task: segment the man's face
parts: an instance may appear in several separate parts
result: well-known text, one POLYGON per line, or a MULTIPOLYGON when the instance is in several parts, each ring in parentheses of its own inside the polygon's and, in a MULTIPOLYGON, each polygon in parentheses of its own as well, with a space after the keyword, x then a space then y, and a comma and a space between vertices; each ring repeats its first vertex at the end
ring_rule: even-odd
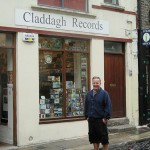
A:
POLYGON ((96 78, 95 77, 92 81, 93 86, 93 90, 97 91, 98 90, 99 90, 101 83, 100 79, 96 78))

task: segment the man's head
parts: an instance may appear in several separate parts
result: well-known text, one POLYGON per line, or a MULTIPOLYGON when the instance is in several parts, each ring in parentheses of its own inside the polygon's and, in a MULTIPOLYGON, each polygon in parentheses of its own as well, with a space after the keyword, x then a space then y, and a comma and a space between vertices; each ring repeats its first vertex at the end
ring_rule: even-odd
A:
POLYGON ((100 89, 101 81, 100 77, 96 76, 95 76, 92 78, 93 90, 98 91, 100 89))

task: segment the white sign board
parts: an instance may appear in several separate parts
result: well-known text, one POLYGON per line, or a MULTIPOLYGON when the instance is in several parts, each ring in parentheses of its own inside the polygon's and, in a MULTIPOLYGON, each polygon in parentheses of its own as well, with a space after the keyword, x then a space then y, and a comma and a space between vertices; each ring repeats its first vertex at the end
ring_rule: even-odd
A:
POLYGON ((35 41, 35 37, 34 33, 23 33, 23 41, 30 42, 34 42, 35 41))
POLYGON ((30 26, 35 27, 50 28, 55 29, 68 30, 75 31, 92 33, 101 34, 109 34, 109 23, 106 21, 95 19, 81 18, 83 17, 70 16, 58 14, 49 13, 33 11, 26 10, 16 9, 15 13, 15 24, 17 25, 30 26))

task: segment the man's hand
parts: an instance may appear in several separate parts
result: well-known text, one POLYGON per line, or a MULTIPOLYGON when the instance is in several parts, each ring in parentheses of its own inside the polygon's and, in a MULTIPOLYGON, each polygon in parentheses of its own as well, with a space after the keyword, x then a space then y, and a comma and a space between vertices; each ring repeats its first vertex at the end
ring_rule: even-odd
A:
POLYGON ((107 125, 108 120, 105 118, 102 119, 103 123, 107 125))

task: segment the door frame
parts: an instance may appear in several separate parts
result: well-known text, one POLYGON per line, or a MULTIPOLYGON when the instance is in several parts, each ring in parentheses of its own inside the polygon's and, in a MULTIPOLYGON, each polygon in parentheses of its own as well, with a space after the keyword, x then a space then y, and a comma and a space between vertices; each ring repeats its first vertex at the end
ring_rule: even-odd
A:
MULTIPOLYGON (((124 107, 123 110, 124 108, 123 113, 124 118, 126 115, 126 74, 125 59, 125 43, 121 42, 122 44, 122 52, 115 52, 105 51, 104 49, 104 58, 105 60, 105 55, 123 55, 123 59, 122 57, 123 61, 123 66, 124 64, 123 68, 124 74, 123 72, 124 78, 123 80, 125 81, 123 81, 124 83, 124 91, 123 89, 124 95, 124 99, 123 103, 124 107)), ((104 81, 105 79, 105 71, 104 73, 104 81)), ((105 69, 105 65, 104 63, 104 67, 105 69)), ((104 86, 105 88, 105 85, 104 86)), ((109 91, 108 92, 109 94, 109 91)))
POLYGON ((16 105, 17 107, 16 100, 16 33, 13 33, 13 40, 14 38, 13 44, 14 48, 13 51, 14 49, 13 54, 13 145, 17 146, 17 115, 16 111, 17 113, 17 109, 16 105))

